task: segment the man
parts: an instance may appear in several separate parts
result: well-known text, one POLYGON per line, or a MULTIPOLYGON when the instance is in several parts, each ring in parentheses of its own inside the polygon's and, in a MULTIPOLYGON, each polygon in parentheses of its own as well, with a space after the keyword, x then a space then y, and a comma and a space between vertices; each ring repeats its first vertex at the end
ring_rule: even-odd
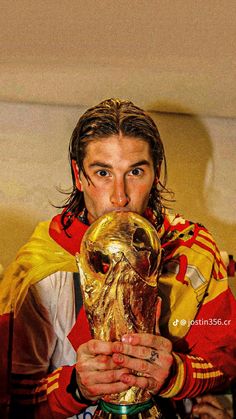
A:
POLYGON ((104 394, 121 392, 132 386, 149 389, 153 395, 177 400, 228 386, 231 378, 236 372, 236 354, 233 334, 236 328, 232 313, 235 308, 235 301, 227 285, 225 268, 221 260, 219 252, 209 232, 203 226, 184 220, 181 216, 170 215, 165 208, 163 195, 168 192, 160 179, 161 167, 165 162, 164 148, 154 121, 143 111, 130 102, 110 99, 88 110, 80 119, 72 135, 70 149, 73 190, 66 203, 63 212, 49 222, 39 224, 30 240, 20 251, 16 259, 7 271, 1 287, 2 291, 1 312, 5 328, 5 336, 9 335, 8 364, 11 374, 10 386, 11 390, 10 402, 12 415, 15 419, 21 410, 26 417, 49 418, 65 418, 78 415, 86 409, 86 415, 104 394), (163 251, 162 270, 160 281, 160 295, 162 299, 162 311, 158 304, 156 335, 142 334, 124 335, 121 342, 105 342, 92 340, 84 310, 80 308, 76 316, 77 286, 72 273, 77 271, 74 255, 79 251, 82 238, 89 225, 100 216, 111 211, 133 211, 146 217, 156 228, 161 241, 163 251), (14 312, 14 321, 6 322, 13 306, 14 312))

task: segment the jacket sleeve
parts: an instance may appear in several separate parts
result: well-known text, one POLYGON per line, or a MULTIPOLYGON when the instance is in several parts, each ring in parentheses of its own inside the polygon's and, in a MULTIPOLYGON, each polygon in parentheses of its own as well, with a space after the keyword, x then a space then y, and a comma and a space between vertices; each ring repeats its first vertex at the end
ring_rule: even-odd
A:
POLYGON ((182 232, 172 247, 167 263, 164 286, 168 285, 170 290, 169 297, 171 309, 164 319, 169 317, 169 329, 172 333, 174 364, 168 381, 161 391, 161 396, 179 399, 187 397, 194 397, 202 393, 222 390, 229 387, 231 381, 236 375, 236 345, 235 341, 236 327, 236 301, 227 283, 226 272, 217 247, 211 235, 201 226, 191 225, 187 230, 182 232))
MULTIPOLYGON (((22 418, 20 417, 39 419, 48 418, 67 418, 79 413, 87 408, 87 404, 81 402, 73 396, 69 390, 74 365, 65 365, 66 355, 63 360, 60 349, 59 360, 53 362, 58 345, 64 346, 55 331, 55 321, 58 322, 58 318, 55 314, 55 307, 62 311, 61 303, 58 308, 57 292, 50 284, 50 277, 31 287, 17 316, 14 320, 12 356, 11 391, 11 398, 10 402, 11 418, 22 418), (54 369, 57 363, 59 368, 54 369)), ((67 335, 64 329, 62 334, 67 335)), ((60 325, 56 329, 60 331, 60 325)), ((69 342, 67 346, 71 346, 69 342)), ((70 360, 75 357, 75 354, 70 360)))
POLYGON ((200 357, 178 353, 173 353, 174 361, 172 372, 169 378, 168 383, 160 392, 160 396, 167 398, 173 398, 176 400, 182 399, 188 397, 188 398, 195 397, 206 392, 210 392, 217 389, 221 389, 229 385, 229 381, 222 371, 215 367, 209 362, 200 357))
POLYGON ((80 401, 73 396, 69 390, 72 374, 75 366, 63 366, 54 371, 53 373, 44 375, 44 377, 40 379, 35 375, 22 375, 12 374, 12 397, 10 409, 10 417, 15 419, 25 417, 23 418, 45 419, 61 419, 70 417, 73 415, 78 414, 85 410, 88 406, 84 401, 80 401))
POLYGON ((194 397, 202 393, 227 389, 230 385, 231 380, 236 376, 236 347, 235 342, 236 324, 235 320, 236 302, 229 288, 221 295, 201 307, 198 314, 194 320, 186 337, 175 344, 174 360, 173 368, 167 386, 161 390, 161 397, 173 397, 176 399, 181 399, 187 397, 194 397))

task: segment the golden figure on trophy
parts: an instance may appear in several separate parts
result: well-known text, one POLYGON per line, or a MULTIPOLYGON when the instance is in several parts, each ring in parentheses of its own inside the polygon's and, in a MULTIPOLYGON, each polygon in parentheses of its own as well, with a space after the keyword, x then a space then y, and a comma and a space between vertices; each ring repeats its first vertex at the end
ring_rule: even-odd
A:
MULTIPOLYGON (((129 333, 155 333, 156 309, 158 297, 158 286, 159 268, 161 257, 161 246, 155 228, 145 219, 136 213, 128 212, 111 212, 101 217, 92 224, 85 234, 81 246, 81 251, 77 258, 80 274, 81 285, 84 303, 93 338, 108 341, 114 341, 121 340, 122 335, 129 333)), ((119 394, 105 395, 102 399, 94 417, 107 418, 124 418, 129 417, 136 418, 158 418, 162 415, 153 403, 151 395, 148 390, 132 387, 128 390, 119 394)))

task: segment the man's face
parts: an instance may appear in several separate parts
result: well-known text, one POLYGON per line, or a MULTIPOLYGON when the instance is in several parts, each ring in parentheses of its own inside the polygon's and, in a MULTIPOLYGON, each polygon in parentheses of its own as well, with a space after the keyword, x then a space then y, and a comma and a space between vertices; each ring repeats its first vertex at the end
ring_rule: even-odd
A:
POLYGON ((84 194, 85 204, 88 211, 88 220, 91 223, 104 214, 113 211, 132 211, 142 215, 148 203, 150 191, 154 181, 155 173, 148 143, 143 140, 132 137, 123 137, 118 135, 102 139, 93 140, 87 145, 84 161, 84 169, 90 180, 86 179, 81 171, 78 177, 78 172, 75 165, 73 166, 77 182, 77 186, 84 194))

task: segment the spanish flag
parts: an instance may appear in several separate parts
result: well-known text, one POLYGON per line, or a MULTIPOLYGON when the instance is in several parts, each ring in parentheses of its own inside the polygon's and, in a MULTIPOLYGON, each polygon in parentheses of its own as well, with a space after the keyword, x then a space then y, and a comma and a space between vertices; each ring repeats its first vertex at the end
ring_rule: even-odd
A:
POLYGON ((67 231, 67 235, 61 226, 59 214, 51 221, 43 222, 38 225, 29 240, 19 251, 14 261, 6 270, 3 278, 0 283, 0 334, 1 338, 0 359, 0 405, 3 411, 6 411, 10 402, 10 394, 9 390, 10 382, 12 339, 14 319, 19 311, 30 286, 36 283, 51 274, 57 271, 77 272, 76 261, 74 255, 80 248, 80 244, 83 236, 88 227, 77 220, 72 225, 67 231))

